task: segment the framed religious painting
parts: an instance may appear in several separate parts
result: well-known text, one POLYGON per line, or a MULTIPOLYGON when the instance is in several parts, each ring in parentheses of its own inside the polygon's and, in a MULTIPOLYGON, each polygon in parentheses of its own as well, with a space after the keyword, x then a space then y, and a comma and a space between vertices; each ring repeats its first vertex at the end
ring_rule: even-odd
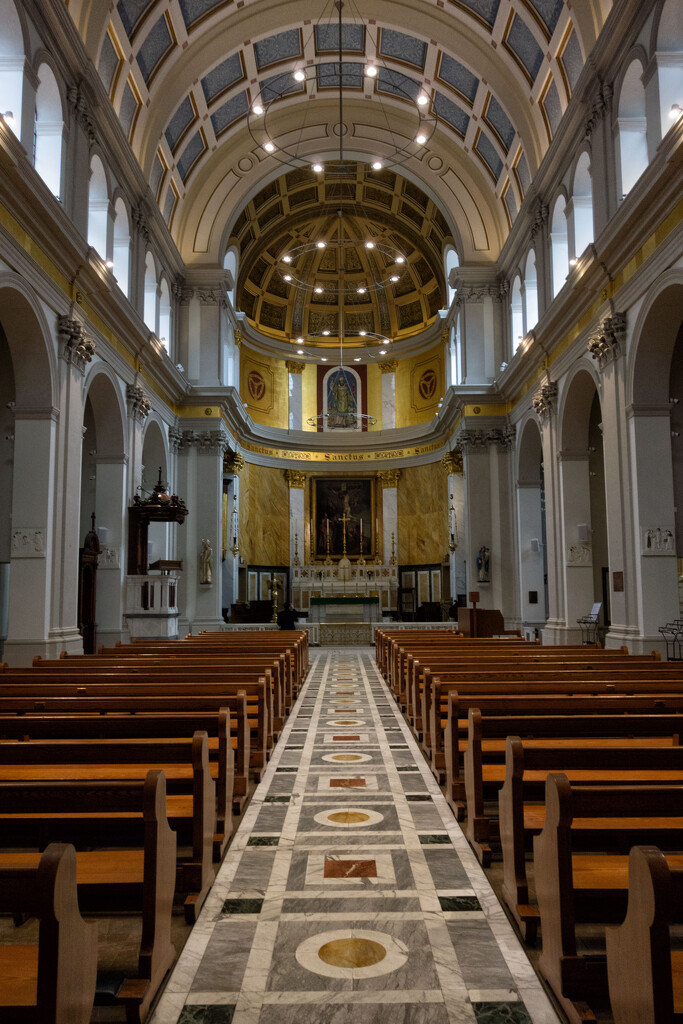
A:
POLYGON ((377 518, 375 498, 375 476, 333 477, 312 477, 312 550, 314 559, 325 559, 328 555, 336 561, 345 554, 351 558, 374 556, 377 531, 377 518))

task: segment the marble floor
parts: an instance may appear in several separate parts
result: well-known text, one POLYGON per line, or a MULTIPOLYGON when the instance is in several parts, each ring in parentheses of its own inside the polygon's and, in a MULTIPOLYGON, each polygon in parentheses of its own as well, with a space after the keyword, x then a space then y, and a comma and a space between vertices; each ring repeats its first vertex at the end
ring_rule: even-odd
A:
POLYGON ((217 880, 153 1015, 151 1024, 324 1024, 556 1024, 559 1020, 377 669, 371 648, 325 648, 311 652, 311 668, 305 685, 218 874, 217 880))

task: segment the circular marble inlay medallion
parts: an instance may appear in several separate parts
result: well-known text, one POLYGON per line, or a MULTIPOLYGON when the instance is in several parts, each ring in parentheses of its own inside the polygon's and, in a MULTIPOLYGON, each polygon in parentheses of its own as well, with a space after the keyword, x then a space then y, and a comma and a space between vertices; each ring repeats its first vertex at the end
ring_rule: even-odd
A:
POLYGON ((338 804, 337 808, 329 808, 316 814, 313 819, 319 824, 331 827, 342 828, 349 828, 366 827, 377 824, 385 819, 381 813, 368 808, 348 807, 340 808, 338 804))
POLYGON ((332 727, 339 726, 354 726, 365 725, 365 721, 357 719, 339 719, 335 720, 327 721, 327 725, 332 727))
POLYGON ((326 762, 337 763, 362 762, 367 762, 373 760, 372 755, 357 753, 338 753, 336 754, 327 754, 322 756, 322 760, 326 762))
POLYGON ((408 948, 403 942, 386 933, 365 929, 343 929, 316 934, 303 941, 296 950, 296 958, 300 965, 312 972, 325 977, 355 979, 376 977, 390 973, 402 967, 408 959, 408 948))
POLYGON ((318 951, 319 958, 329 965, 350 968, 360 968, 372 966, 382 961, 386 956, 386 948, 376 941, 357 937, 333 939, 323 945, 318 951))

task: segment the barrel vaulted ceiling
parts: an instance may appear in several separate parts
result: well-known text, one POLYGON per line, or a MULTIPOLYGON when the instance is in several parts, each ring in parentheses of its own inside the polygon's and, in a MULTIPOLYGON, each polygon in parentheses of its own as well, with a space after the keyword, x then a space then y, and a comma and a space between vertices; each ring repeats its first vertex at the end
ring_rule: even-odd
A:
MULTIPOLYGON (((369 159, 380 133, 379 107, 390 110, 398 125, 407 117, 405 100, 391 88, 392 74, 411 94, 420 89, 429 95, 429 112, 437 116, 437 129, 422 150, 399 167, 401 182, 417 184, 441 217, 440 232, 456 239, 462 260, 488 264, 496 259, 553 136, 611 6, 611 0, 365 0, 358 8, 347 2, 342 11, 344 60, 362 64, 375 59, 382 70, 378 80, 360 79, 344 91, 345 152, 359 160, 369 159)), ((331 4, 320 0, 67 0, 68 8, 186 264, 202 266, 221 262, 240 216, 264 189, 276 189, 282 199, 292 192, 284 167, 258 147, 247 128, 247 110, 268 78, 290 69, 335 59, 337 40, 319 26, 337 16, 331 4)), ((333 127, 338 121, 334 90, 328 99, 318 97, 307 123, 317 157, 332 156, 338 143, 333 127)), ((279 100, 279 117, 295 126, 306 98, 306 85, 279 100)), ((269 235, 285 234, 291 204, 280 202, 282 226, 269 221, 269 235)), ((422 314, 428 313, 430 299, 422 288, 422 314)), ((400 216, 392 224, 400 235, 400 216)))

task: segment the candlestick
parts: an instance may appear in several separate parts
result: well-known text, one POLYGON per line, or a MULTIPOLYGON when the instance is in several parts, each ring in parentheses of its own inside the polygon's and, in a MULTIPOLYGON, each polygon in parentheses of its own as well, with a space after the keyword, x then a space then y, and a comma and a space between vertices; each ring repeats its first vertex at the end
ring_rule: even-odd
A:
POLYGON ((298 532, 295 532, 295 550, 293 562, 293 566, 298 566, 301 564, 298 555, 298 532))
POLYGON ((392 531, 392 552, 390 560, 390 564, 394 565, 398 563, 395 555, 395 535, 392 531))
POLYGON ((333 563, 330 557, 330 534, 329 517, 326 516, 325 520, 326 528, 326 558, 324 564, 328 565, 333 563))
POLYGON ((361 516, 360 518, 360 556, 358 562, 359 565, 365 565, 365 560, 363 556, 363 521, 361 516))

